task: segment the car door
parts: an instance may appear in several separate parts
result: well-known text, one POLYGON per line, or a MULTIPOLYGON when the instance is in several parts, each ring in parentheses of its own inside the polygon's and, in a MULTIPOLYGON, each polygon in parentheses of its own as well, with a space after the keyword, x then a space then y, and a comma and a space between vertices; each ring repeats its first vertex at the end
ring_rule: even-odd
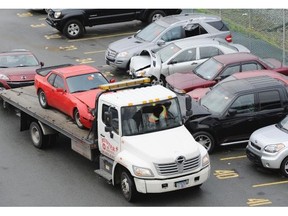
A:
POLYGON ((220 120, 220 124, 218 131, 218 136, 222 142, 233 142, 241 140, 245 140, 249 138, 250 134, 258 127, 258 123, 255 119, 256 115, 256 111, 255 94, 250 92, 249 94, 241 95, 236 98, 231 104, 225 112, 220 120))
POLYGON ((269 90, 267 89, 266 91, 262 91, 258 93, 259 106, 259 110, 257 114, 258 124, 259 124, 259 128, 272 124, 276 123, 283 119, 285 117, 286 113, 284 109, 284 105, 282 104, 281 97, 279 90, 275 89, 276 90, 269 90))
POLYGON ((165 76, 170 75, 176 73, 180 73, 192 71, 193 67, 198 64, 196 49, 197 48, 189 48, 191 49, 187 49, 181 52, 177 55, 175 56, 167 63, 168 73, 167 75, 164 74, 165 76))

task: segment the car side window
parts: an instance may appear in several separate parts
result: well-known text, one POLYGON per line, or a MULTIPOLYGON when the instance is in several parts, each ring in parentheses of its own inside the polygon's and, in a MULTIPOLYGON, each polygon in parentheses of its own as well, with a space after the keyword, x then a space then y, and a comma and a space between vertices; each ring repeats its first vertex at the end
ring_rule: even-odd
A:
POLYGON ((185 37, 191 37, 200 35, 209 33, 199 24, 190 24, 186 26, 185 27, 185 37))
POLYGON ((205 47, 200 47, 200 59, 203 59, 212 57, 218 55, 225 54, 222 51, 215 47, 209 46, 205 47))
POLYGON ((54 86, 55 88, 59 88, 64 89, 64 82, 63 78, 57 75, 54 81, 53 87, 54 86))
POLYGON ((243 113, 254 112, 255 110, 255 103, 254 94, 251 94, 247 95, 239 96, 233 103, 230 108, 236 110, 238 114, 239 113, 243 113))
POLYGON ((191 49, 187 50, 186 50, 182 52, 173 59, 173 62, 177 62, 178 63, 190 61, 196 60, 196 48, 191 49))
POLYGON ((160 38, 166 42, 168 42, 179 39, 183 38, 183 28, 180 26, 176 27, 175 27, 167 31, 167 32, 160 38))
POLYGON ((263 67, 257 63, 256 62, 254 63, 246 63, 242 65, 242 72, 247 71, 255 70, 259 70, 263 69, 263 67))
POLYGON ((227 77, 235 73, 240 71, 240 65, 233 65, 235 66, 230 66, 225 69, 224 70, 220 75, 222 79, 227 77))
POLYGON ((275 90, 273 91, 267 91, 259 93, 260 109, 261 110, 268 110, 272 109, 281 108, 282 106, 279 92, 275 90))
POLYGON ((54 81, 56 76, 56 74, 52 73, 48 78, 47 80, 48 82, 49 83, 53 86, 54 81))

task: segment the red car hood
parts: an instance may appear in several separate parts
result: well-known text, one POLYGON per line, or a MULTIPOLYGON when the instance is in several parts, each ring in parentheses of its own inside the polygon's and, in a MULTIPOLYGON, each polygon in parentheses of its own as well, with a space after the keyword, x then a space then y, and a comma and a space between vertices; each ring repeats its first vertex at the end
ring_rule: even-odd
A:
POLYGON ((205 80, 193 73, 176 73, 166 77, 166 80, 168 84, 176 89, 180 90, 184 90, 187 92, 192 90, 196 88, 203 87, 201 88, 208 87, 212 86, 217 82, 213 80, 205 80))
POLYGON ((86 91, 84 92, 75 93, 72 95, 83 103, 87 105, 91 108, 95 108, 95 104, 96 96, 99 95, 97 94, 103 90, 97 89, 95 89, 93 90, 86 91))
POLYGON ((16 68, 0 68, 0 74, 3 74, 7 76, 10 80, 15 81, 31 80, 35 80, 34 79, 36 73, 36 69, 41 67, 18 67, 16 68))

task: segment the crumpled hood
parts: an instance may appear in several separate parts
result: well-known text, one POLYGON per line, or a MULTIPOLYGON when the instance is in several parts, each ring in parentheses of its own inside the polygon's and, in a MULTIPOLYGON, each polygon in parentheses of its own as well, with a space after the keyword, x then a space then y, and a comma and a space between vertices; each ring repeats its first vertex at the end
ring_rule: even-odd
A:
POLYGON ((34 80, 34 78, 36 74, 36 69, 40 67, 18 67, 16 68, 0 68, 0 74, 3 74, 7 76, 10 80, 15 81, 32 80, 34 80))
POLYGON ((130 70, 138 71, 139 70, 150 66, 151 64, 151 60, 150 56, 135 56, 131 58, 130 65, 130 70))
POLYGON ((109 49, 113 50, 119 53, 122 52, 126 51, 133 50, 133 49, 143 51, 141 50, 145 49, 148 45, 149 47, 149 43, 146 42, 141 40, 136 39, 134 36, 130 36, 125 38, 124 38, 114 42, 109 45, 109 49), (136 48, 137 46, 137 49, 136 48))
POLYGON ((288 141, 288 133, 285 132, 276 127, 276 125, 271 125, 264 127, 255 131, 251 136, 251 140, 258 145, 262 147, 266 146, 268 144, 272 144, 283 143, 288 141), (262 144, 263 146, 260 145, 262 144))
POLYGON ((202 87, 208 87, 213 86, 216 82, 212 80, 205 80, 193 73, 189 72, 190 73, 177 73, 167 76, 166 79, 167 83, 168 83, 175 88, 180 90, 184 90, 187 92, 192 90, 196 88, 202 87))
POLYGON ((143 135, 127 136, 122 138, 123 143, 122 147, 129 152, 133 152, 136 157, 141 158, 146 161, 150 161, 154 163, 169 163, 174 162, 177 157, 182 156, 186 158, 192 158, 198 156, 200 153, 199 146, 197 146, 201 144, 192 143, 191 140, 194 140, 192 136, 186 128, 182 125, 181 127, 151 133, 147 133, 143 135))
POLYGON ((86 92, 73 93, 73 96, 77 99, 81 101, 85 104, 89 106, 91 108, 95 108, 95 103, 96 97, 101 90, 99 89, 93 89, 95 90, 84 91, 86 92))

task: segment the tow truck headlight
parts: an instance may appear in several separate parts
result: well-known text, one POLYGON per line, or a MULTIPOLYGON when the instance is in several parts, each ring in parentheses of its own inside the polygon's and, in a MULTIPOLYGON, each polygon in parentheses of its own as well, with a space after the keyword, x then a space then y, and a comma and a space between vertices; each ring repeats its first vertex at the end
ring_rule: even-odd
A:
POLYGON ((265 151, 271 153, 275 153, 281 151, 284 147, 285 149, 285 145, 281 143, 277 144, 275 144, 267 145, 264 149, 265 151))
POLYGON ((54 14, 54 18, 58 19, 61 15, 61 11, 56 11, 54 14))
POLYGON ((154 176, 151 170, 147 168, 137 167, 138 166, 133 166, 133 170, 135 175, 139 177, 152 177, 154 176))
POLYGON ((9 80, 9 78, 5 75, 4 74, 0 74, 0 79, 5 80, 9 80))
POLYGON ((122 57, 126 57, 128 54, 128 52, 121 52, 116 56, 121 58, 122 57))
POLYGON ((208 153, 202 158, 202 163, 203 167, 209 165, 210 161, 210 159, 208 153))

